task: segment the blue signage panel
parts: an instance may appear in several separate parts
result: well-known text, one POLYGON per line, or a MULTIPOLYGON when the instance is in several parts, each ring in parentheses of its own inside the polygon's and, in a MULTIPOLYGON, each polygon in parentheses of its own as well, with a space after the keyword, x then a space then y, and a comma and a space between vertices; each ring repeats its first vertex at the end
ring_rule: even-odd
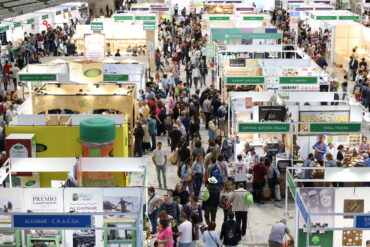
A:
POLYGON ((307 211, 299 194, 300 193, 296 193, 296 202, 300 212, 301 213, 306 224, 310 221, 310 217, 307 211))
POLYGON ((360 215, 356 216, 355 217, 355 228, 362 228, 362 229, 366 228, 370 229, 370 216, 360 215))
POLYGON ((22 214, 20 215, 13 215, 12 220, 13 228, 24 229, 65 229, 92 228, 92 215, 80 215, 76 214, 70 215, 35 214, 22 214))

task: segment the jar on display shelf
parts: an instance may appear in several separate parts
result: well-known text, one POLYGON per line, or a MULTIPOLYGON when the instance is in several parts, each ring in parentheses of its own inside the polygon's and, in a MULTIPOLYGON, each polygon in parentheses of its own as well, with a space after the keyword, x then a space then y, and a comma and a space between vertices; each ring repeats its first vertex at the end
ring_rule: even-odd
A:
MULTIPOLYGON (((115 128, 115 123, 114 121, 102 118, 91 118, 80 122, 80 137, 82 152, 82 157, 113 157, 114 145, 115 135, 116 137, 115 128)), ((114 174, 111 172, 84 172, 82 175, 83 186, 90 187, 110 187, 115 186, 114 179, 114 174)))

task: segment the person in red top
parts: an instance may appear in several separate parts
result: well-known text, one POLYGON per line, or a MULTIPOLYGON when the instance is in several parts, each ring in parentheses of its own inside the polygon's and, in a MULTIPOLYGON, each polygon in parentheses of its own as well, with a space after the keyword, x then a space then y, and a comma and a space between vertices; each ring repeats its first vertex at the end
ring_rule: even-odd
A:
POLYGON ((11 63, 10 65, 8 61, 5 61, 5 66, 4 64, 3 69, 4 73, 6 73, 8 77, 10 73, 10 70, 12 67, 11 63))
POLYGON ((267 171, 268 173, 266 166, 264 165, 264 161, 265 157, 260 157, 259 163, 256 164, 253 168, 253 187, 254 197, 256 202, 259 203, 263 204, 262 197, 262 191, 265 184, 267 180, 267 171))

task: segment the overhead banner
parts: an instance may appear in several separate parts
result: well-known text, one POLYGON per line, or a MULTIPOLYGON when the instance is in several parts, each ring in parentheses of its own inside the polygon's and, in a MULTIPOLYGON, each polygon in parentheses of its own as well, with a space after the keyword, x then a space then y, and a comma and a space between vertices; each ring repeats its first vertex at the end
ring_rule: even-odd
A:
POLYGON ((310 132, 329 133, 331 132, 336 133, 357 133, 361 132, 361 124, 359 123, 329 123, 321 124, 311 123, 310 126, 310 132))
POLYGON ((212 41, 218 41, 216 40, 223 41, 241 39, 281 39, 282 37, 282 33, 278 33, 277 29, 276 28, 264 29, 265 32, 261 32, 261 28, 257 29, 253 28, 211 28, 211 31, 212 41))
POLYGON ((246 65, 246 59, 242 58, 237 58, 239 59, 230 59, 229 62, 229 66, 232 67, 245 67, 246 65))
POLYGON ((287 110, 285 106, 259 106, 259 122, 271 122, 269 121, 283 122, 285 121, 286 115, 287 110))
POLYGON ((280 77, 279 80, 280 84, 317 84, 318 82, 318 77, 280 77))
POLYGON ((102 22, 91 22, 90 27, 91 25, 91 30, 94 31, 102 31, 104 28, 104 23, 102 22))
POLYGON ((290 124, 288 123, 239 123, 238 126, 238 133, 289 133, 290 131, 290 124))
POLYGON ((263 77, 227 77, 226 80, 226 84, 229 85, 255 85, 264 84, 265 80, 265 78, 263 77))
POLYGON ((84 39, 85 46, 84 54, 86 59, 98 61, 104 59, 105 55, 105 38, 104 34, 85 34, 84 39))

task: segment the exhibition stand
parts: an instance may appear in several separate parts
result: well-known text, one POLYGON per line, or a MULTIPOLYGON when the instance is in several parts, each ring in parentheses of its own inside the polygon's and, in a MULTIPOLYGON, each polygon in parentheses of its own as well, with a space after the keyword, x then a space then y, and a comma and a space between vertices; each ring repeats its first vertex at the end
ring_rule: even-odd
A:
POLYGON ((1 182, 15 180, 14 172, 33 172, 33 175, 45 172, 63 172, 68 173, 67 180, 50 182, 51 186, 41 187, 29 182, 22 186, 19 186, 6 182, 10 186, 0 188, 0 201, 8 209, 0 214, 0 234, 4 237, 0 238, 0 245, 15 246, 31 246, 37 245, 60 246, 89 245, 104 247, 109 246, 142 246, 143 241, 143 206, 145 199, 144 185, 146 180, 146 161, 141 158, 81 158, 77 159, 73 158, 19 158, 8 160, 6 168, 2 167, 1 177, 1 182), (79 187, 77 181, 78 175, 85 172, 126 172, 140 174, 140 187, 89 188, 79 187), (61 187, 65 182, 65 188, 61 187))
MULTIPOLYGON (((296 229, 295 246, 323 246, 327 247, 342 246, 364 246, 365 242, 370 238, 369 220, 370 218, 368 204, 368 199, 369 187, 324 187, 320 186, 310 187, 297 187, 301 184, 310 183, 330 184, 343 183, 347 184, 352 182, 361 183, 368 183, 370 175, 368 168, 355 167, 349 168, 297 168, 287 167, 286 181, 287 185, 286 190, 286 194, 288 191, 288 186, 295 202, 296 214, 295 218, 296 222, 296 229), (321 174, 321 178, 307 179, 301 179, 298 174, 306 170, 310 170, 321 174)), ((288 201, 288 197, 285 198, 285 214, 287 218, 288 201)))

